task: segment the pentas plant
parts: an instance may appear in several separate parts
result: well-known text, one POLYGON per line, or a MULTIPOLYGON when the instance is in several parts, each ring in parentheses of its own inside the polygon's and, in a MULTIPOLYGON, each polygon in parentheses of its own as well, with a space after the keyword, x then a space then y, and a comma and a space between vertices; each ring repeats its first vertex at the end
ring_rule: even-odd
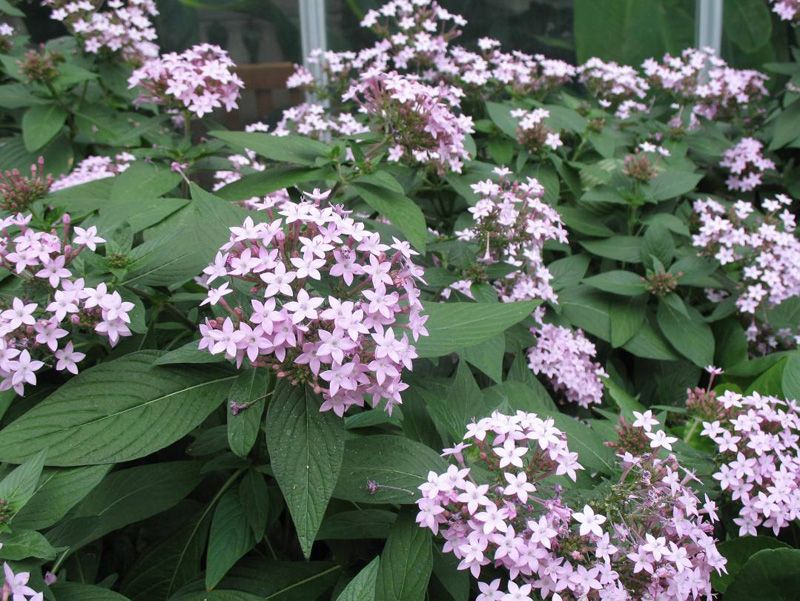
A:
POLYGON ((439 172, 450 171, 461 172, 464 162, 471 159, 464 145, 466 136, 474 131, 471 117, 455 113, 459 104, 460 89, 448 86, 431 86, 394 72, 387 73, 373 69, 364 73, 358 82, 352 84, 343 97, 344 100, 356 100, 361 111, 377 122, 377 128, 389 134, 388 160, 396 162, 405 159, 419 163, 430 164, 439 172))
POLYGON ((432 471, 420 489, 418 523, 445 538, 444 551, 453 553, 460 561, 459 569, 469 569, 474 577, 486 580, 499 573, 505 575, 479 584, 478 601, 530 601, 534 595, 555 601, 580 600, 697 599, 711 595, 710 576, 714 570, 723 571, 726 564, 711 535, 716 518, 714 502, 702 502, 688 485, 694 477, 680 467, 674 455, 663 459, 654 454, 618 456, 621 474, 601 499, 572 506, 569 495, 555 476, 566 476, 574 481, 582 468, 575 453, 570 452, 565 434, 549 419, 521 411, 512 416, 495 413, 468 426, 464 441, 443 454, 453 456, 457 463, 440 475, 432 471))
POLYGON ((604 389, 602 378, 609 377, 601 365, 593 360, 596 355, 596 347, 584 334, 581 330, 574 331, 565 327, 541 322, 541 312, 537 311, 536 317, 540 325, 532 328, 531 333, 536 337, 536 344, 527 349, 528 366, 537 375, 541 374, 548 378, 554 391, 563 393, 567 401, 576 403, 582 407, 587 408, 592 404, 601 404, 604 389))
POLYGON ((493 283, 502 301, 536 300, 555 301, 556 297, 550 283, 552 277, 544 262, 543 247, 547 241, 567 243, 567 233, 557 211, 542 200, 545 190, 538 180, 529 177, 524 183, 512 179, 510 170, 501 167, 494 170, 500 182, 489 179, 470 186, 479 197, 476 204, 468 209, 475 221, 472 227, 456 232, 457 238, 462 241, 476 243, 480 250, 479 263, 473 270, 471 281, 479 283, 487 280, 486 268, 492 265, 506 264, 518 268, 504 276, 494 279, 493 283))
POLYGON ((209 44, 198 44, 181 53, 170 53, 148 60, 132 74, 128 81, 130 88, 140 87, 144 89, 137 100, 138 104, 151 103, 164 106, 168 109, 183 112, 187 112, 199 118, 211 113, 215 109, 224 107, 227 112, 236 108, 243 83, 241 79, 233 70, 235 65, 226 52, 217 46, 209 44))
POLYGON ((795 235, 795 216, 788 210, 793 200, 784 195, 777 195, 776 199, 766 199, 762 203, 765 214, 758 212, 752 203, 740 200, 728 207, 712 199, 694 201, 694 210, 700 222, 699 232, 692 237, 693 245, 701 250, 702 254, 714 257, 731 272, 741 291, 736 301, 737 308, 750 322, 747 332, 749 341, 756 342, 762 326, 756 319, 761 308, 775 307, 786 300, 800 295, 800 244, 795 235))
POLYGON ((649 109, 643 102, 647 96, 649 88, 648 82, 638 74, 635 68, 625 65, 620 65, 615 62, 605 62, 595 56, 578 67, 576 71, 580 82, 584 84, 602 107, 614 109, 616 116, 621 119, 627 119, 634 112, 645 112, 649 109))
POLYGON ((44 160, 41 156, 39 161, 30 168, 30 177, 22 176, 17 168, 0 175, 0 207, 8 213, 13 214, 27 211, 31 204, 45 197, 53 185, 52 175, 46 174, 44 168, 44 160))
POLYGON ((733 147, 725 151, 720 166, 728 168, 731 174, 726 183, 729 190, 734 191, 747 192, 755 189, 762 184, 763 175, 765 171, 774 170, 776 166, 773 161, 763 156, 763 143, 751 137, 746 137, 741 140, 733 147))
POLYGON ((37 384, 36 372, 46 366, 77 374, 79 363, 86 355, 76 350, 73 340, 64 341, 71 333, 74 340, 79 332, 91 332, 108 337, 111 346, 116 345, 120 338, 131 335, 129 314, 134 307, 133 303, 124 301, 118 291, 110 291, 104 282, 88 287, 83 278, 75 278, 71 266, 85 249, 92 251, 105 240, 97 235, 97 228, 70 227, 69 215, 62 216, 63 232, 45 232, 29 227, 31 215, 10 217, 0 221, 0 264, 20 280, 21 289, 17 296, 3 301, 4 309, 0 314, 0 390, 14 389, 20 395, 24 394, 25 386, 37 384))
POLYGON ((517 139, 521 146, 533 154, 543 154, 548 148, 553 151, 564 145, 559 132, 552 129, 544 121, 550 117, 550 112, 543 108, 538 108, 531 111, 527 111, 523 109, 515 109, 511 111, 511 116, 519 119, 517 139))
POLYGON ((100 10, 99 4, 86 0, 42 0, 42 4, 52 8, 51 18, 64 24, 71 33, 81 42, 86 53, 118 55, 125 61, 139 65, 147 59, 158 56, 157 35, 151 19, 159 15, 156 3, 152 0, 111 0, 105 3, 106 10, 100 10))
POLYGON ((231 228, 231 236, 206 271, 208 286, 225 279, 210 290, 204 304, 221 307, 228 315, 207 320, 201 327, 200 348, 249 365, 271 367, 280 378, 288 378, 295 384, 308 384, 324 396, 320 411, 332 410, 341 417, 351 406, 377 405, 384 399, 387 412, 402 401, 401 392, 408 387, 401 379, 402 369, 411 369, 416 354, 413 341, 427 334, 416 282, 422 280, 423 271, 410 260, 415 253, 407 243, 395 239, 392 245, 383 244, 378 233, 371 233, 338 205, 323 206, 328 193, 316 190, 300 203, 283 203, 277 211, 262 205, 271 221, 257 224, 249 217, 241 227, 231 228))
POLYGON ((83 160, 69 173, 52 182, 49 189, 53 192, 90 182, 114 177, 128 169, 132 162, 136 160, 134 156, 127 152, 122 152, 114 157, 106 156, 90 156, 83 160))
MULTIPOLYGON (((2 587, 0 587, 0 601, 44 601, 44 593, 36 591, 28 585, 30 578, 30 572, 14 572, 11 566, 7 562, 3 562, 3 573, 4 581, 2 587)), ((0 550, 4 545, 0 543, 0 550)))
POLYGON ((652 87, 668 92, 682 105, 692 105, 690 126, 697 127, 697 118, 702 117, 709 120, 736 118, 748 123, 763 113, 763 105, 760 101, 768 95, 766 87, 767 76, 755 70, 732 68, 710 48, 699 49, 689 48, 676 57, 666 54, 660 63, 653 59, 648 59, 643 63, 642 68, 652 87))
POLYGON ((771 529, 776 535, 800 516, 800 427, 800 410, 797 401, 753 393, 745 395, 727 389, 719 395, 708 391, 704 396, 695 393, 696 401, 686 406, 696 418, 703 420, 701 434, 713 441, 717 448, 719 470, 713 475, 726 497, 738 507, 738 516, 733 521, 739 528, 739 536, 758 535, 759 528, 771 529))

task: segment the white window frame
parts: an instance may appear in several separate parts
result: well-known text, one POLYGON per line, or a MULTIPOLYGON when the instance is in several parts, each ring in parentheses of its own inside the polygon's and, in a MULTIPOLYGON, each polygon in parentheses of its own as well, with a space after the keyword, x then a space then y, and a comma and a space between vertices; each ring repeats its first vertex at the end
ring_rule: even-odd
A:
POLYGON ((721 44, 723 25, 723 0, 696 0, 696 34, 695 43, 697 48, 712 48, 719 56, 721 52, 721 44))

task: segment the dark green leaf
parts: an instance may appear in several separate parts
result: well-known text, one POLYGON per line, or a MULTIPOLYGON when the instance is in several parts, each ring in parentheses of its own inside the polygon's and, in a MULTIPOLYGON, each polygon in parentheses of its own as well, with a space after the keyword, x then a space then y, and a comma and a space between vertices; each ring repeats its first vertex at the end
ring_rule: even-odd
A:
POLYGON ((414 520, 415 511, 409 510, 401 513, 394 525, 381 556, 377 577, 375 601, 423 601, 431 574, 433 564, 431 535, 430 531, 419 527, 414 520))
POLYGON ((267 418, 267 442, 274 473, 290 511, 304 555, 308 558, 327 505, 339 477, 345 448, 343 421, 331 411, 320 412, 321 398, 305 386, 293 386, 283 378, 278 383, 270 403, 267 418))
POLYGON ((234 453, 241 457, 246 457, 255 443, 261 426, 262 418, 267 402, 266 396, 269 381, 272 376, 270 370, 262 368, 252 368, 239 375, 229 393, 229 401, 235 402, 240 408, 235 416, 229 402, 227 409, 227 435, 229 446, 234 453), (246 404, 246 408, 241 407, 246 404))
POLYGON ((715 344, 713 333, 696 310, 686 307, 689 313, 683 314, 676 306, 679 300, 679 306, 684 304, 674 293, 669 297, 665 297, 659 304, 657 312, 657 321, 666 338, 676 350, 701 368, 713 364, 715 344), (669 298, 677 299, 675 303, 668 302, 669 298))
POLYGON ((376 583, 378 574, 380 558, 376 556, 369 564, 362 569, 356 577, 351 580, 338 597, 336 601, 375 601, 376 595, 376 583))
POLYGON ((0 432, 0 457, 6 461, 21 461, 47 448, 46 465, 67 466, 112 463, 131 460, 148 455, 178 440, 202 422, 223 400, 235 377, 228 371, 213 367, 157 367, 152 364, 159 354, 153 351, 141 351, 94 367, 81 373, 0 432))
POLYGON ((128 601, 127 597, 103 587, 87 584, 71 582, 56 585, 52 589, 55 593, 58 601, 128 601))
POLYGON ((263 476, 255 470, 250 469, 243 477, 239 487, 239 497, 246 519, 252 530, 255 542, 260 542, 264 535, 269 515, 269 491, 263 476))
POLYGON ((447 466, 437 452, 422 444, 400 436, 382 435, 374 435, 348 440, 345 445, 344 460, 340 476, 334 494, 336 498, 352 501, 358 503, 383 503, 414 504, 418 496, 418 486, 426 481, 429 471, 444 472, 447 466), (369 485, 370 481, 376 485, 375 492, 371 494, 369 485))
POLYGON ((797 597, 797 592, 800 588, 800 550, 794 549, 766 549, 753 554, 739 571, 727 588, 723 601, 795 601, 797 597))
POLYGON ((214 589, 231 567, 249 551, 255 545, 255 540, 238 493, 234 490, 229 490, 222 497, 215 510, 211 525, 209 540, 205 578, 205 585, 208 590, 214 589))
POLYGON ((436 357, 454 352, 461 348, 475 345, 491 339, 503 332, 509 327, 528 317, 539 301, 498 304, 494 303, 448 303, 444 304, 424 302, 424 313, 429 316, 425 326, 429 333, 428 337, 421 337, 415 344, 419 357, 436 357))
POLYGON ((647 292, 647 285, 642 276, 631 272, 618 270, 613 270, 583 279, 584 284, 603 291, 618 295, 627 296, 637 296, 647 292))
POLYGON ((718 551, 727 559, 726 567, 727 573, 722 574, 712 573, 712 583, 715 590, 721 593, 725 593, 727 589, 742 568, 754 554, 765 549, 791 548, 787 544, 774 538, 762 536, 747 536, 733 539, 717 544, 718 551))
POLYGON ((770 11, 766 4, 760 0, 726 0, 723 15, 723 27, 726 36, 745 53, 753 53, 769 42, 772 32, 772 25, 770 11))
POLYGON ((14 528, 13 532, 5 533, 0 533, 0 544, 2 544, 2 548, 0 548, 0 559, 15 561, 30 558, 36 558, 48 560, 54 560, 56 556, 56 550, 47 540, 43 535, 36 531, 14 528))
POLYGON ((263 133, 255 133, 216 131, 210 131, 209 135, 216 137, 236 148, 241 149, 245 148, 250 149, 261 156, 279 162, 311 166, 315 165, 317 159, 329 157, 330 149, 326 144, 306 137, 291 135, 281 137, 263 133))
POLYGON ((597 256, 612 259, 623 262, 637 264, 642 262, 642 258, 641 253, 643 245, 642 238, 631 236, 616 236, 604 240, 594 241, 581 241, 580 244, 591 253, 597 256))
POLYGON ((68 114, 64 108, 57 104, 50 104, 46 105, 35 105, 26 111, 22 119, 23 137, 25 148, 28 152, 36 152, 47 144, 60 132, 66 121, 68 114))
POLYGON ((411 244, 420 251, 424 252, 427 235, 426 225, 424 215, 417 204, 403 194, 383 187, 357 182, 351 185, 369 205, 401 230, 411 244))

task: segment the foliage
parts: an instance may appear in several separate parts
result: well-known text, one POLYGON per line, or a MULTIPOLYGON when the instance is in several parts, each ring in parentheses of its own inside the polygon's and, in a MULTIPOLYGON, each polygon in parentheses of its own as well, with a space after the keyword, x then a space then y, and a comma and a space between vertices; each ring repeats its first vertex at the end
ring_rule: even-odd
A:
MULTIPOLYGON (((725 599, 789 598, 798 586, 797 516, 800 511, 800 250, 795 225, 800 69, 796 60, 762 65, 771 74, 735 68, 706 50, 687 50, 684 2, 577 2, 576 32, 581 65, 519 53, 485 37, 472 49, 457 45, 466 20, 432 2, 395 0, 362 16, 375 44, 351 53, 317 53, 288 80, 323 102, 290 108, 275 127, 253 122, 242 132, 226 131, 214 118, 237 105, 241 82, 225 52, 207 44, 160 56, 149 39, 155 7, 145 0, 70 13, 56 0, 46 2, 71 33, 35 48, 11 26, 0 26, 0 220, 0 560, 6 562, 0 600, 356 600, 695 599, 711 590, 725 599), (596 57, 600 36, 619 38, 618 55, 596 57)), ((793 2, 758 3, 726 2, 727 36, 741 52, 757 56, 778 20, 797 21, 793 2)), ((0 13, 19 17, 18 8, 0 1, 0 13)))

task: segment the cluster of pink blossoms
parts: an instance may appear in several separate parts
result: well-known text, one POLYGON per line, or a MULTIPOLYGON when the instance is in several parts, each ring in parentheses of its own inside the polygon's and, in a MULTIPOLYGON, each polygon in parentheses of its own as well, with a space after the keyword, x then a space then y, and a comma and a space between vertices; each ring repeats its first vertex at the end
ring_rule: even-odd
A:
POLYGON ((540 321, 540 325, 530 329, 536 338, 536 344, 527 350, 529 368, 536 374, 542 374, 548 378, 554 390, 563 392, 567 400, 586 408, 591 404, 600 404, 602 400, 604 386, 601 378, 609 377, 601 365, 593 360, 596 355, 595 345, 580 330, 574 331, 564 327, 544 323, 540 321))
POLYGON ((508 178, 510 170, 498 167, 495 171, 500 177, 499 183, 488 179, 471 186, 481 198, 469 210, 475 220, 473 227, 456 233, 459 240, 477 243, 480 248, 479 262, 484 265, 506 263, 519 268, 501 279, 494 282, 501 299, 506 302, 540 299, 546 301, 556 301, 556 296, 550 284, 552 277, 544 262, 542 254, 544 245, 548 240, 567 243, 567 233, 557 211, 542 200, 544 189, 536 179, 528 178, 524 184, 508 178))
POLYGON ((83 160, 68 174, 61 177, 53 182, 50 188, 52 192, 98 180, 114 177, 128 169, 131 163, 136 160, 132 154, 124 152, 113 157, 103 156, 90 156, 83 160))
POLYGON ((743 313, 754 316, 762 306, 773 307, 790 298, 800 295, 800 243, 794 234, 795 228, 795 216, 787 209, 793 200, 784 195, 777 195, 776 199, 768 199, 761 202, 766 215, 759 213, 750 202, 738 201, 729 209, 712 199, 694 201, 694 210, 700 221, 699 232, 693 236, 693 246, 702 249, 702 254, 713 256, 723 265, 734 265, 742 291, 736 302, 738 309, 743 313))
POLYGON ((68 336, 68 329, 93 331, 108 338, 113 347, 122 336, 129 336, 130 311, 134 308, 133 303, 125 302, 117 291, 110 292, 104 282, 88 288, 82 278, 74 279, 69 266, 86 247, 93 252, 104 239, 98 237, 96 227, 83 228, 73 227, 75 234, 70 242, 70 220, 66 214, 63 219, 63 237, 54 232, 41 232, 28 227, 31 217, 18 215, 0 221, 0 264, 23 281, 24 296, 12 298, 0 313, 0 390, 13 389, 22 396, 25 384, 36 385, 35 372, 42 368, 53 354, 55 370, 78 373, 77 363, 86 356, 75 349, 72 341, 59 348, 60 340, 68 336), (19 233, 13 234, 8 230, 19 227, 19 233))
POLYGON ((716 518, 714 502, 702 503, 687 483, 695 477, 681 469, 673 455, 663 460, 652 454, 637 457, 628 453, 618 458, 622 474, 603 497, 577 511, 569 506, 562 489, 551 476, 566 476, 574 480, 580 467, 577 454, 569 451, 566 435, 555 426, 552 418, 542 419, 535 414, 519 412, 511 417, 497 413, 469 425, 463 442, 444 452, 458 461, 442 474, 431 472, 426 483, 420 486, 418 523, 445 538, 444 551, 453 553, 460 561, 458 569, 469 569, 476 579, 487 566, 508 570, 508 583, 502 588, 502 579, 480 583, 478 601, 530 601, 533 596, 560 601, 632 601, 642 599, 681 601, 711 596, 710 576, 713 570, 724 571, 725 559, 721 556, 711 535, 716 518))
POLYGON ((775 170, 775 163, 762 155, 763 144, 754 138, 746 137, 733 147, 725 151, 720 166, 730 169, 731 174, 726 183, 729 190, 745 192, 753 190, 762 183, 763 172, 767 170, 775 170))
POLYGON ((797 14, 800 13, 800 0, 770 0, 773 12, 777 14, 783 21, 791 21, 796 25, 799 19, 797 14))
POLYGON ((43 4, 52 8, 51 18, 61 22, 82 42, 86 52, 97 54, 105 51, 121 55, 124 60, 137 64, 158 56, 157 34, 151 19, 159 14, 154 0, 110 0, 105 3, 108 10, 100 11, 97 2, 86 0, 42 0, 43 4))
POLYGON ((407 243, 395 239, 391 246, 382 243, 379 234, 369 232, 337 205, 322 206, 328 194, 316 190, 300 203, 275 201, 281 207, 275 212, 266 200, 259 206, 269 214, 271 221, 257 224, 249 217, 241 227, 232 227, 230 241, 219 251, 214 262, 204 270, 209 286, 219 278, 226 281, 211 290, 203 304, 220 305, 228 315, 209 320, 200 327, 202 337, 199 348, 222 354, 241 365, 246 359, 250 365, 272 367, 280 377, 311 385, 324 396, 321 411, 332 410, 340 417, 352 405, 363 407, 366 398, 375 406, 385 398, 387 412, 401 402, 401 392, 408 387, 400 380, 403 368, 411 369, 416 353, 408 334, 414 339, 427 334, 416 282, 424 272, 410 260, 415 253, 407 243), (233 293, 242 304, 228 304, 226 296, 233 293))
POLYGON ((716 444, 719 455, 719 471, 712 476, 719 481, 720 488, 741 505, 738 517, 733 520, 739 527, 739 536, 757 535, 759 527, 771 528, 776 535, 784 528, 800 517, 800 429, 800 409, 796 400, 784 400, 771 396, 763 396, 755 392, 746 396, 729 390, 715 397, 716 411, 697 416, 705 419, 701 434, 708 437, 716 444))
POLYGON ((531 111, 527 111, 523 109, 515 109, 511 110, 511 116, 520 120, 517 132, 517 138, 519 143, 530 152, 535 153, 543 152, 546 147, 554 151, 563 145, 559 132, 553 130, 544 123, 550 116, 550 112, 543 108, 538 108, 531 111))
POLYGON ((461 90, 451 86, 431 86, 395 72, 387 73, 372 69, 362 75, 359 81, 352 85, 342 99, 357 101, 361 111, 378 122, 380 130, 391 132, 391 145, 388 156, 388 161, 399 161, 405 158, 417 162, 434 166, 440 172, 448 170, 460 173, 464 162, 471 159, 465 147, 466 135, 474 132, 471 117, 454 112, 458 107, 461 90))
POLYGON ((130 89, 139 86, 145 89, 136 102, 140 104, 149 103, 164 105, 169 109, 180 111, 188 111, 200 118, 216 109, 224 106, 227 111, 236 108, 243 82, 239 76, 233 72, 235 65, 226 52, 217 46, 209 44, 198 44, 180 54, 172 53, 148 60, 138 69, 134 71, 128 81, 130 89))
POLYGON ((604 108, 614 108, 616 116, 622 119, 626 119, 634 112, 647 112, 648 108, 643 102, 647 95, 650 86, 645 79, 641 77, 633 67, 618 64, 612 61, 606 62, 594 56, 576 69, 580 80, 604 108))
POLYGON ((759 110, 759 101, 768 95, 766 87, 767 76, 755 70, 741 70, 732 68, 711 49, 697 49, 691 48, 684 50, 678 58, 667 54, 660 63, 653 59, 646 60, 643 64, 643 69, 652 87, 662 89, 676 96, 681 102, 694 104, 692 116, 715 120, 759 110))

